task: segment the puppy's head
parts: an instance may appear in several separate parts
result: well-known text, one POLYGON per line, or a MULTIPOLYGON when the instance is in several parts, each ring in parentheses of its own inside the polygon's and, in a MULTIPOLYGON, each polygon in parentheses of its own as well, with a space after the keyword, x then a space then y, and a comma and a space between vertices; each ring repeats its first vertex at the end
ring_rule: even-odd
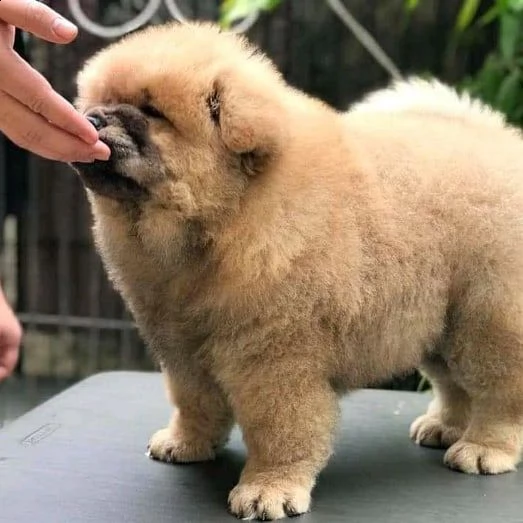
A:
POLYGON ((238 205, 252 178, 261 175, 280 154, 285 133, 282 100, 287 88, 272 64, 243 38, 220 30, 211 24, 170 24, 143 30, 127 37, 101 51, 87 62, 77 77, 78 91, 76 106, 99 130, 100 139, 109 145, 112 153, 110 161, 73 165, 94 198, 170 210, 182 218, 195 219, 209 219, 238 205))

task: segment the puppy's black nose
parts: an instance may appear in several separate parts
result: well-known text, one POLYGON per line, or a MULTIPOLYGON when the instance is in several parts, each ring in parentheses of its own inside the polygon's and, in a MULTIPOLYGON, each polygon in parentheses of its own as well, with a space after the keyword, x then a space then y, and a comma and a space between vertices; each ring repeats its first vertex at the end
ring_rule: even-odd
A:
POLYGON ((100 113, 96 112, 98 113, 92 113, 87 115, 86 117, 87 119, 95 128, 98 131, 107 126, 107 121, 104 116, 100 113))

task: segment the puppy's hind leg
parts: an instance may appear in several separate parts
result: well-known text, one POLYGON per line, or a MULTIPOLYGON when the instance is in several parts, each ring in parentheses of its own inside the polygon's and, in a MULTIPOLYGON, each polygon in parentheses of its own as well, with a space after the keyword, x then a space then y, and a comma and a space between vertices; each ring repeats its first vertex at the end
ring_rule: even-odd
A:
POLYGON ((166 367, 162 369, 168 396, 175 407, 168 426, 156 432, 150 439, 148 453, 151 458, 166 462, 179 463, 186 463, 204 461, 213 459, 217 450, 224 445, 229 435, 233 422, 232 413, 222 392, 208 374, 198 366, 187 362, 183 365, 179 363, 174 367, 166 367))
POLYGON ((431 384, 434 398, 430 404, 426 413, 420 416, 410 425, 410 436, 418 445, 437 448, 447 448, 461 438, 469 423, 470 417, 470 399, 467 393, 455 382, 445 361, 439 356, 426 357, 421 369, 427 376, 431 384))
POLYGON ((471 400, 470 422, 462 437, 447 450, 443 461, 451 468, 468 473, 479 474, 496 474, 514 470, 520 461, 523 429, 523 308, 514 302, 499 302, 482 313, 466 314, 467 322, 456 334, 449 363, 455 377, 467 392, 471 400))

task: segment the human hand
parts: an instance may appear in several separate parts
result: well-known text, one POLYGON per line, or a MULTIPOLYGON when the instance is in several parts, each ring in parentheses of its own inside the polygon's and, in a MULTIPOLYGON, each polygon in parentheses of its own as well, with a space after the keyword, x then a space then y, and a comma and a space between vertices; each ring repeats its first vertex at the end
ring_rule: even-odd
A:
POLYGON ((0 381, 4 379, 10 375, 14 369, 18 359, 20 343, 22 336, 22 329, 0 287, 0 381))
POLYGON ((110 157, 110 150, 107 145, 98 140, 98 134, 90 122, 80 115, 68 101, 55 92, 47 80, 20 57, 14 50, 15 28, 19 28, 47 41, 59 44, 70 43, 76 36, 78 31, 74 25, 37 0, 0 0, 0 131, 22 148, 49 159, 67 162, 91 162, 95 159, 106 160, 110 157))

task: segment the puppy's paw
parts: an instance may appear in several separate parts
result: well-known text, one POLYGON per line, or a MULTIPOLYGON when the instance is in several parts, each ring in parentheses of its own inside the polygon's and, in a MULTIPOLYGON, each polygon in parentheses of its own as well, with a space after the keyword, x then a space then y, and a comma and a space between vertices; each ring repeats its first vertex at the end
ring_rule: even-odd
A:
POLYGON ((444 463, 452 469, 471 474, 498 474, 515 470, 518 460, 518 452, 510 453, 497 448, 477 444, 465 441, 459 441, 448 449, 444 457, 444 463))
POLYGON ((442 423, 440 419, 434 415, 424 414, 416 419, 410 426, 410 438, 418 445, 435 448, 448 448, 459 440, 463 434, 463 430, 457 427, 448 426, 442 423))
POLYGON ((239 519, 250 520, 256 519, 264 521, 296 516, 308 511, 310 504, 310 490, 291 483, 282 481, 277 483, 268 484, 261 482, 240 483, 229 493, 229 511, 239 519))
POLYGON ((147 454, 150 458, 169 463, 187 463, 211 460, 215 458, 216 448, 207 440, 195 438, 185 440, 175 435, 172 429, 168 428, 164 428, 156 432, 150 439, 147 454))

